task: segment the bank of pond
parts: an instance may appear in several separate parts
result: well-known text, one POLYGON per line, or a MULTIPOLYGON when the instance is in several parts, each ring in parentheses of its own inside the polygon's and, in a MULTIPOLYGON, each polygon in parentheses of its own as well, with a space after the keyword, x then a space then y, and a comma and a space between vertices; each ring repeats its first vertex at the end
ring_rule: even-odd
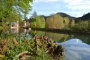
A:
POLYGON ((59 60, 63 60, 64 58, 64 47, 62 45, 58 45, 55 41, 50 38, 46 37, 48 36, 43 36, 35 35, 29 40, 26 38, 23 40, 18 40, 14 37, 4 38, 6 39, 0 39, 0 59, 3 60, 54 60, 58 59, 59 60))

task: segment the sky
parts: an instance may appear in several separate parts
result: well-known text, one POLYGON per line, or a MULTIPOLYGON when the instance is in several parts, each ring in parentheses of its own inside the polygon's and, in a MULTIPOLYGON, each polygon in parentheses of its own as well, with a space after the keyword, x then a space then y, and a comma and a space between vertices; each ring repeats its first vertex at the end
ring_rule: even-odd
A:
POLYGON ((84 15, 85 14, 90 12, 90 0, 34 0, 32 4, 32 12, 36 11, 38 15, 43 15, 48 16, 52 14, 54 14, 58 12, 62 12, 70 15, 76 17, 80 17, 84 15))

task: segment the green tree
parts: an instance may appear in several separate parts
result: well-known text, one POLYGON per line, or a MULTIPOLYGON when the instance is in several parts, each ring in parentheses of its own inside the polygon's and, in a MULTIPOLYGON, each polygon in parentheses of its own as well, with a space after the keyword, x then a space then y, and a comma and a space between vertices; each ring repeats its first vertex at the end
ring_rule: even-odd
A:
POLYGON ((45 21, 43 17, 39 16, 38 16, 34 18, 33 17, 30 21, 32 22, 30 22, 31 26, 29 27, 40 28, 45 28, 45 21))
POLYGON ((31 17, 32 18, 36 18, 37 17, 37 13, 38 12, 34 11, 31 17))
POLYGON ((87 31, 89 23, 88 25, 88 21, 82 21, 78 23, 73 26, 73 29, 83 31, 87 31))
POLYGON ((44 17, 40 16, 37 15, 37 12, 34 12, 31 17, 30 21, 30 25, 32 26, 29 27, 40 28, 45 28, 45 21, 44 17))
POLYGON ((25 20, 26 18, 26 16, 31 8, 31 4, 30 3, 34 0, 0 0, 0 20, 3 22, 9 21, 18 20, 23 17, 21 17, 22 15, 25 20))
POLYGON ((69 18, 68 17, 64 17, 63 20, 65 30, 67 27, 68 29, 69 23, 69 18))
POLYGON ((64 26, 63 19, 59 14, 55 14, 50 16, 46 19, 46 26, 44 27, 49 28, 62 29, 64 26))
POLYGON ((75 25, 75 21, 73 19, 70 24, 70 27, 73 27, 75 25))
POLYGON ((88 22, 88 30, 90 30, 90 19, 88 22))

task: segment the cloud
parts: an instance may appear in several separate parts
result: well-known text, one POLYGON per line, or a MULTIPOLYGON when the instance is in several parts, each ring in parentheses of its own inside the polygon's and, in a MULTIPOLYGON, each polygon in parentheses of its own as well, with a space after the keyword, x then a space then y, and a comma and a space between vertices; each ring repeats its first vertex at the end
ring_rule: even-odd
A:
POLYGON ((76 13, 76 17, 81 17, 83 14, 84 13, 76 13))
POLYGON ((75 10, 85 10, 90 9, 90 0, 77 0, 79 1, 75 0, 63 0, 64 4, 65 3, 67 4, 65 6, 70 9, 75 10))
POLYGON ((82 0, 76 1, 78 0, 62 0, 69 5, 74 5, 79 4, 83 1, 82 0))
POLYGON ((75 0, 34 0, 32 10, 34 11, 38 11, 36 12, 40 15, 47 15, 47 16, 53 13, 62 12, 63 12, 75 17, 81 17, 82 15, 87 13, 90 12, 90 0, 77 0, 79 1, 75 0))
POLYGON ((46 3, 51 2, 56 2, 60 0, 36 0, 33 2, 42 2, 46 3))

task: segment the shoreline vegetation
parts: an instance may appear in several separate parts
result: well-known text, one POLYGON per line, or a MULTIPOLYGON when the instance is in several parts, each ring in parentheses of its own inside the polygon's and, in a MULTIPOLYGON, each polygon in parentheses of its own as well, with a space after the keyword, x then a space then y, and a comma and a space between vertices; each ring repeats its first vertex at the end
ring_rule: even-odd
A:
POLYGON ((90 31, 77 30, 67 29, 60 29, 48 28, 31 28, 32 30, 36 30, 45 31, 57 33, 61 33, 70 34, 75 34, 86 35, 84 34, 89 35, 90 35, 90 31))
POLYGON ((22 60, 47 60, 45 59, 49 60, 53 60, 56 59, 63 60, 64 58, 64 47, 61 45, 59 45, 54 41, 46 36, 44 36, 34 35, 32 39, 30 40, 29 41, 26 37, 25 40, 18 40, 15 38, 11 38, 11 37, 4 39, 0 39, 0 59, 3 60, 19 60, 17 59, 22 60))

